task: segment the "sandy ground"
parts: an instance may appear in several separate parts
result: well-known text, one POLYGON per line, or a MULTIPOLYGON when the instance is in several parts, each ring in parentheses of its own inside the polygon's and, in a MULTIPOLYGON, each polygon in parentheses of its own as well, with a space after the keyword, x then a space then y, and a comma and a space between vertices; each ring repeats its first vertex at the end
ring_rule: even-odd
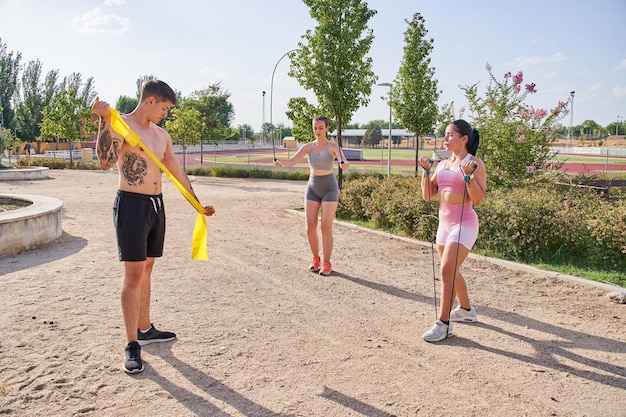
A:
POLYGON ((152 319, 157 327, 179 333, 176 342, 144 346, 145 372, 130 377, 121 370, 125 343, 119 300, 123 265, 118 261, 110 212, 118 178, 114 172, 52 171, 49 180, 0 183, 0 192, 53 196, 64 200, 63 237, 45 247, 0 259, 0 416, 126 416, 131 415, 196 416, 626 416, 626 305, 610 303, 605 289, 560 279, 550 274, 505 267, 479 257, 468 259, 463 268, 480 321, 476 324, 454 324, 455 336, 433 345, 421 340, 421 334, 435 321, 431 249, 407 240, 339 225, 335 227, 334 275, 326 278, 307 272, 309 256, 302 217, 287 210, 302 206, 303 182, 236 179, 194 178, 194 188, 204 204, 214 204, 218 214, 209 220, 209 262, 190 261, 191 235, 196 213, 167 179, 164 188, 168 225, 165 256, 157 261, 153 278, 152 319))

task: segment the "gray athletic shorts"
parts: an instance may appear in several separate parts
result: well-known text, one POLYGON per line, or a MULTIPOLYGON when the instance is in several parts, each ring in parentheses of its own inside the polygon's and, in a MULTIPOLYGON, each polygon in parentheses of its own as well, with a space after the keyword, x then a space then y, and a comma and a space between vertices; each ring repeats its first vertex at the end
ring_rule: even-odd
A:
POLYGON ((119 261, 127 261, 131 262, 144 261, 149 257, 161 257, 163 253, 165 230, 165 213, 162 195, 148 195, 122 191, 118 190, 113 209, 113 217, 118 246, 119 261))
POLYGON ((333 172, 331 174, 320 176, 311 175, 309 178, 305 194, 305 199, 308 200, 318 202, 338 202, 339 190, 337 181, 333 172))

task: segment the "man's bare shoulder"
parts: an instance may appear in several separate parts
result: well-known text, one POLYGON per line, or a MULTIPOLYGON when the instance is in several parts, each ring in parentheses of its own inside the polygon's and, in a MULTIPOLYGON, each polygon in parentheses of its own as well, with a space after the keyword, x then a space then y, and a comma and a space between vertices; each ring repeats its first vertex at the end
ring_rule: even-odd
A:
POLYGON ((171 138, 168 132, 163 128, 156 124, 152 123, 151 126, 152 134, 156 137, 160 139, 165 139, 171 142, 171 138))

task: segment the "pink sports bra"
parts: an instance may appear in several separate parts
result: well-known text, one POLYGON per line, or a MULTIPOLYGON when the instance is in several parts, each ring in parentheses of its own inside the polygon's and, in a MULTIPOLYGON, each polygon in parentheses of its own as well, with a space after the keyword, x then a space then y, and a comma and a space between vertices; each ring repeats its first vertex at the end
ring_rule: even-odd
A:
MULTIPOLYGON (((444 191, 462 194, 465 192, 465 185, 463 172, 458 165, 452 169, 447 169, 446 166, 447 161, 443 161, 436 167, 437 175, 438 191, 444 191)), ((464 161, 468 160, 472 157, 470 153, 462 160, 464 161)))

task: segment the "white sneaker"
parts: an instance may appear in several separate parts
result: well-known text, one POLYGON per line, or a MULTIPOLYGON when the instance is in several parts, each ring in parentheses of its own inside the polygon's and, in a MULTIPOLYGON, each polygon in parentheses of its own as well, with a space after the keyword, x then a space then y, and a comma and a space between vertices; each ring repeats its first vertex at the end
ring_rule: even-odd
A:
POLYGON ((477 316, 476 309, 472 306, 469 311, 465 309, 460 306, 458 306, 450 312, 450 321, 461 322, 477 322, 477 316))
POLYGON ((444 339, 453 335, 452 328, 452 322, 448 326, 440 320, 437 320, 435 324, 421 336, 427 341, 430 342, 435 342, 440 341, 444 339))

